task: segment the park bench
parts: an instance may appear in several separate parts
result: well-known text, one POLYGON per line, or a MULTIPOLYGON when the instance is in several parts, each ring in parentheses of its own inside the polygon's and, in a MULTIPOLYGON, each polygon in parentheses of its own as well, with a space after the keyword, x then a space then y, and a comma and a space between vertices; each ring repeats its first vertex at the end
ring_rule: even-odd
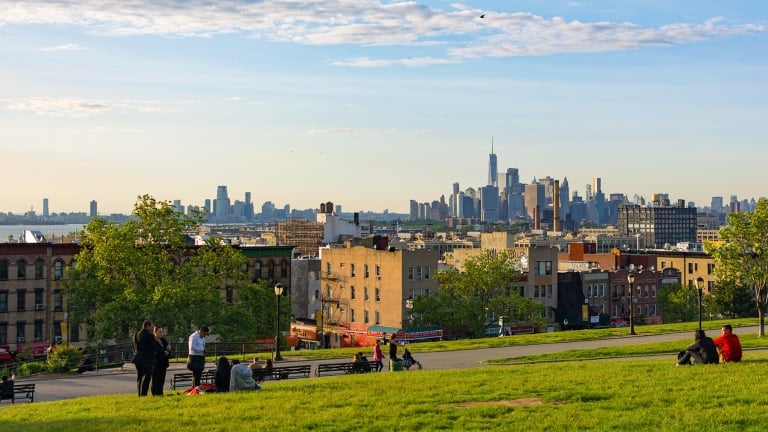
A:
POLYGON ((366 361, 361 363, 356 368, 354 362, 319 364, 315 373, 316 377, 327 375, 347 374, 354 373, 362 373, 374 371, 377 363, 373 361, 366 361))
POLYGON ((310 375, 311 365, 294 365, 290 366, 285 366, 273 367, 271 374, 273 380, 287 379, 292 375, 299 375, 302 377, 309 377, 310 375))
MULTIPOLYGON (((192 385, 193 375, 190 371, 185 373, 178 373, 174 374, 171 380, 170 388, 174 390, 181 389, 189 389, 192 385)), ((201 378, 201 384, 209 384, 214 382, 216 373, 215 369, 209 369, 211 370, 204 371, 201 378)))
MULTIPOLYGON (((29 384, 14 384, 14 400, 16 401, 25 400, 31 403, 34 401, 35 383, 29 384)), ((0 403, 5 400, 11 401, 9 399, 0 399, 0 403)))

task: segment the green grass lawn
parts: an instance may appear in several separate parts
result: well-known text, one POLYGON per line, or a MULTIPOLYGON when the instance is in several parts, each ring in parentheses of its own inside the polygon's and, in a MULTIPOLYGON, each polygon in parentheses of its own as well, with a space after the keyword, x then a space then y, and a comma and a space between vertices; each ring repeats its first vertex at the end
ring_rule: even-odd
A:
MULTIPOLYGON (((640 337, 637 345, 565 352, 532 357, 496 360, 497 365, 477 369, 440 371, 429 370, 298 379, 266 383, 260 392, 184 396, 179 392, 168 392, 165 397, 138 398, 134 395, 103 396, 0 407, 0 430, 15 431, 207 431, 520 431, 672 431, 695 430, 737 431, 763 430, 768 418, 764 408, 768 386, 768 380, 761 379, 768 364, 768 351, 746 351, 743 363, 676 368, 674 354, 685 346, 679 342, 643 344, 640 337), (670 354, 656 358, 645 357, 610 359, 617 356, 645 356, 659 353, 670 354), (608 359, 585 361, 579 359, 600 357, 608 359)), ((412 345, 416 352, 474 348, 605 338, 626 335, 627 329, 607 329, 412 345)), ((640 335, 691 330, 691 340, 696 324, 687 323, 668 326, 643 326, 636 329, 640 335)), ((739 334, 745 349, 768 347, 768 341, 749 334, 739 334)), ((326 357, 328 351, 335 351, 335 357, 346 357, 354 349, 317 351, 326 357)), ((722 322, 709 322, 704 327, 713 336, 722 322)), ((755 325, 755 320, 741 322, 729 321, 737 325, 755 325)))
POLYGON ((162 397, 138 398, 134 395, 105 396, 0 407, 0 426, 7 431, 207 431, 441 431, 617 431, 673 431, 696 430, 738 431, 763 430, 768 418, 764 408, 768 382, 762 378, 768 363, 768 353, 751 353, 739 364, 676 367, 673 359, 647 359, 576 361, 509 365, 459 371, 417 371, 300 379, 266 383, 260 392, 213 394, 190 396, 172 393, 162 397))

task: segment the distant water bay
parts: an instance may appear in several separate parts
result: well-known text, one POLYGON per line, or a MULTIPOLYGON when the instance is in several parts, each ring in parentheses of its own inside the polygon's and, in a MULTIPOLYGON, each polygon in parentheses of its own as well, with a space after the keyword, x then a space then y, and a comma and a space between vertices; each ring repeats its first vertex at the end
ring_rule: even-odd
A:
POLYGON ((0 243, 8 242, 9 235, 13 236, 14 240, 17 240, 23 234, 25 230, 40 231, 48 242, 58 242, 61 237, 72 232, 80 232, 84 231, 84 225, 82 224, 45 225, 31 225, 21 224, 19 225, 0 225, 0 243))

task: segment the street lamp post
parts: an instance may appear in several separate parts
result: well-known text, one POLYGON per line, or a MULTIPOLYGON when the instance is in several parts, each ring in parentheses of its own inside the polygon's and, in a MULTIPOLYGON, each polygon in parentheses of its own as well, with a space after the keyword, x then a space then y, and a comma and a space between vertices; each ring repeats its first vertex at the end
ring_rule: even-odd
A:
POLYGON ((704 280, 702 277, 698 277, 696 281, 697 286, 698 302, 698 329, 702 331, 702 300, 704 280))
POLYGON ((274 287, 274 291, 276 298, 277 309, 276 312, 276 327, 275 344, 275 348, 274 361, 282 361, 283 359, 280 353, 280 332, 279 328, 280 316, 280 298, 283 294, 284 288, 281 283, 277 283, 274 287))
POLYGON ((635 273, 629 272, 627 276, 627 280, 629 284, 629 294, 628 298, 629 308, 629 317, 630 335, 635 335, 634 323, 633 314, 633 297, 634 293, 633 289, 633 285, 635 281, 635 273))

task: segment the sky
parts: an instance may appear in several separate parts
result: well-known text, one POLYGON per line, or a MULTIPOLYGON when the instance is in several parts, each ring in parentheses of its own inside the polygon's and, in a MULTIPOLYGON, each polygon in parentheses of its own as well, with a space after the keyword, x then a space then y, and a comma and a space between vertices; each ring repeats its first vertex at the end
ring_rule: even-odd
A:
POLYGON ((487 183, 488 156, 493 145, 501 172, 517 167, 523 184, 547 176, 564 181, 582 197, 594 177, 602 178, 603 192, 651 197, 655 192, 709 206, 712 195, 745 199, 767 196, 768 174, 768 3, 762 0, 522 1, 379 1, 373 0, 215 1, 83 0, 79 1, 0 1, 0 212, 42 212, 42 199, 48 197, 51 212, 87 211, 90 200, 97 200, 100 214, 129 213, 140 194, 199 206, 225 184, 232 202, 250 192, 258 212, 263 201, 298 209, 316 208, 330 200, 346 211, 408 212, 409 201, 428 202, 450 195, 453 183, 477 189, 487 183))

